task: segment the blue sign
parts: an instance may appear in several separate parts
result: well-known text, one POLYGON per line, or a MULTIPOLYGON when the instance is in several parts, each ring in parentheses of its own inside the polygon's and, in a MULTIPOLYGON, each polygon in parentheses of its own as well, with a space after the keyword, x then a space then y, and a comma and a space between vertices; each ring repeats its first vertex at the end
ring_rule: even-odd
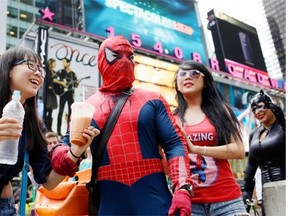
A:
POLYGON ((201 29, 198 25, 194 4, 192 1, 182 0, 175 1, 167 0, 115 0, 84 0, 86 32, 94 34, 102 38, 106 38, 110 35, 122 35, 126 37, 136 49, 177 60, 184 60, 200 58, 205 65, 206 62, 206 53, 204 48, 203 37, 201 29))

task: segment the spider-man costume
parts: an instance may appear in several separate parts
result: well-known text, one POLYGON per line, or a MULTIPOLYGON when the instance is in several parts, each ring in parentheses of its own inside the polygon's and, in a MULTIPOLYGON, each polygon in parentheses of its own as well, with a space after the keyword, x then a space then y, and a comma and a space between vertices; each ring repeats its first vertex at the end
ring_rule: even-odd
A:
MULTIPOLYGON (((171 202, 172 197, 169 191, 159 151, 159 144, 164 151, 168 162, 168 166, 171 179, 176 192, 183 191, 177 189, 186 184, 193 184, 189 178, 189 163, 187 155, 187 148, 183 145, 184 141, 180 131, 176 125, 167 103, 159 93, 138 89, 133 89, 133 92, 125 104, 110 138, 107 144, 101 166, 99 167, 97 179, 99 184, 100 196, 100 204, 99 215, 167 215, 171 202)), ((95 106, 94 123, 96 127, 102 129, 117 99, 117 96, 123 91, 132 88, 132 84, 135 78, 134 73, 133 49, 129 42, 122 36, 117 36, 108 38, 101 44, 98 55, 98 68, 103 78, 103 84, 97 93, 88 99, 87 101, 95 106)), ((186 199, 178 195, 174 197, 172 202, 174 207, 179 208, 183 212, 181 204, 178 204, 179 200, 186 199)), ((190 196, 185 195, 187 197, 188 206, 186 206, 188 214, 191 205, 190 196)), ((91 147, 93 152, 99 138, 100 137, 96 137, 91 147)))

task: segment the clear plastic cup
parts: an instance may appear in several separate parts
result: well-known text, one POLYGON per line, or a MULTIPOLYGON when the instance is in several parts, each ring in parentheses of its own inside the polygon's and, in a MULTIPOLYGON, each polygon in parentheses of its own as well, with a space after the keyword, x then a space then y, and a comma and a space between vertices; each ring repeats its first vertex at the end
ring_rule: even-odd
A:
POLYGON ((95 107, 92 105, 88 103, 84 102, 74 102, 71 106, 72 111, 71 115, 70 130, 70 141, 72 144, 79 145, 85 145, 87 141, 87 140, 82 134, 86 128, 87 129, 91 124, 92 119, 95 111, 95 107))

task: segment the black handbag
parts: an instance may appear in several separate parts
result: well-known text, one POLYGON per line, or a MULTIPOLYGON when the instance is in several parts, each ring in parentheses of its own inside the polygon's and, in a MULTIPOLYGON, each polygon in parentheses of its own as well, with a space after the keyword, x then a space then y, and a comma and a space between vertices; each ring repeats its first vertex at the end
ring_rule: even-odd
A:
POLYGON ((98 212, 100 204, 100 198, 98 186, 97 181, 97 173, 103 157, 105 148, 108 141, 111 135, 113 129, 119 116, 124 105, 128 98, 132 93, 132 89, 128 91, 122 92, 122 94, 118 97, 118 101, 113 109, 110 114, 101 132, 98 145, 96 147, 92 155, 93 158, 92 161, 91 177, 90 182, 88 182, 86 186, 88 190, 88 214, 91 215, 98 215, 98 212))

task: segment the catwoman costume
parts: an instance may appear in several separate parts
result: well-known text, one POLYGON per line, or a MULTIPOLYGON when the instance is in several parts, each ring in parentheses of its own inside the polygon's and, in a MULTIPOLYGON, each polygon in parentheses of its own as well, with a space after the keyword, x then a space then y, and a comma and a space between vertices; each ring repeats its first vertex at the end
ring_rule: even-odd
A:
POLYGON ((284 115, 280 107, 272 103, 272 99, 269 95, 265 94, 262 89, 252 100, 251 106, 252 110, 259 108, 258 104, 261 102, 265 103, 264 109, 270 109, 276 117, 276 121, 267 129, 262 126, 262 125, 254 129, 251 134, 249 140, 250 146, 248 163, 247 163, 245 171, 245 175, 243 185, 243 196, 244 200, 248 199, 250 200, 252 196, 255 184, 254 180, 254 176, 257 168, 259 166, 261 170, 262 182, 262 186, 264 183, 278 181, 286 179, 286 163, 285 159, 286 155, 285 130, 286 128, 284 115), (259 138, 262 133, 266 133, 265 137, 261 142, 259 138))

